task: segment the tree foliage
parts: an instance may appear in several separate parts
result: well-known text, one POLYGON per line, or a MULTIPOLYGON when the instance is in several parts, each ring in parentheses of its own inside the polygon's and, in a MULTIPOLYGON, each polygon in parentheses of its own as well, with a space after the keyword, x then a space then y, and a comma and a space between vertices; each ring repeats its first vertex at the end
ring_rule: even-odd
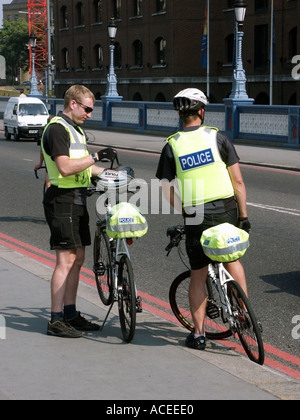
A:
POLYGON ((13 22, 10 22, 6 20, 3 21, 3 27, 0 31, 0 55, 4 56, 7 65, 11 68, 20 68, 27 72, 29 66, 29 62, 28 41, 29 37, 28 32, 28 24, 25 19, 21 18, 13 22))

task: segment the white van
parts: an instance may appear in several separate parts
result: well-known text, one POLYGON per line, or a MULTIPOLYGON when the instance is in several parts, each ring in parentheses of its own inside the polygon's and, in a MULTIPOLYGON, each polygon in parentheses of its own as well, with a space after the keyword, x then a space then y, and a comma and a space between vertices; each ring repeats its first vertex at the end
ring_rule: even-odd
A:
POLYGON ((19 140, 21 138, 40 138, 49 117, 48 111, 44 103, 40 99, 31 97, 13 97, 8 100, 8 102, 4 113, 3 126, 4 124, 5 138, 10 141, 12 134, 15 140, 19 140))

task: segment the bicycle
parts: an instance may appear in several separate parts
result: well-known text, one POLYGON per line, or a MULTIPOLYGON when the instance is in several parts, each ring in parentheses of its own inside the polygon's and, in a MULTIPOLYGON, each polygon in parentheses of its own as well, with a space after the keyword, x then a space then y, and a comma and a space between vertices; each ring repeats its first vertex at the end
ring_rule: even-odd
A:
MULTIPOLYGON (((106 228, 107 223, 106 218, 110 212, 112 207, 112 196, 115 192, 111 196, 106 188, 100 189, 96 185, 88 188, 88 196, 98 193, 101 197, 102 193, 107 193, 106 208, 106 213, 104 218, 97 209, 99 197, 96 203, 96 213, 98 218, 96 222, 96 228, 93 246, 93 268, 97 289, 100 299, 105 306, 110 306, 100 329, 102 331, 107 320, 114 303, 118 302, 118 310, 121 329, 124 340, 129 343, 134 338, 136 323, 136 313, 142 312, 142 301, 140 296, 137 296, 137 289, 134 278, 134 274, 128 246, 132 244, 133 239, 114 239, 108 236, 106 228)), ((112 181, 113 174, 112 171, 109 176, 112 181)), ((124 184, 121 188, 128 188, 124 184)), ((113 160, 111 164, 111 170, 113 167, 113 160)), ((118 188, 118 193, 120 192, 120 188, 118 188)), ((125 182, 129 181, 125 179, 125 182)))
MULTIPOLYGON (((264 349, 262 337, 262 329, 261 324, 257 320, 248 298, 241 287, 233 278, 225 268, 222 262, 212 262, 208 268, 208 274, 206 282, 206 288, 208 300, 207 305, 205 325, 205 333, 207 338, 213 340, 220 340, 237 335, 249 359, 257 364, 264 365, 264 349)), ((169 300, 172 311, 179 322, 189 331, 193 331, 194 327, 190 310, 188 293, 190 281, 190 270, 182 273, 175 278, 172 283, 169 290, 169 300)), ((179 225, 171 227, 167 230, 167 234, 170 238, 170 242, 165 249, 168 255, 174 247, 177 247, 182 261, 187 268, 189 267, 184 260, 184 254, 180 245, 185 236, 185 228, 179 225)))

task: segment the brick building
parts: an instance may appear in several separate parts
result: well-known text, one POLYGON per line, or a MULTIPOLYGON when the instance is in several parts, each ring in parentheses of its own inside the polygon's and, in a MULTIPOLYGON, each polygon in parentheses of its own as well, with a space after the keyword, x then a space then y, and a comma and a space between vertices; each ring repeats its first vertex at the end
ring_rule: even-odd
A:
MULTIPOLYGON (((111 17, 115 18, 118 29, 115 41, 115 71, 118 81, 117 90, 124 100, 163 101, 171 101, 174 94, 183 87, 194 86, 207 91, 207 69, 202 67, 200 62, 204 16, 206 0, 54 0, 55 53, 55 92, 57 97, 63 97, 65 91, 72 83, 83 83, 93 91, 99 100, 106 92, 106 79, 110 62, 109 41, 107 26, 111 17)), ((293 57, 300 55, 300 34, 298 29, 300 12, 300 0, 274 0, 274 29, 273 104, 278 105, 300 105, 300 84, 291 76, 294 66, 293 57)), ((243 53, 243 62, 247 78, 247 93, 258 104, 268 104, 270 89, 270 54, 271 0, 252 0, 248 5, 244 26, 243 53)), ((232 65, 234 30, 234 21, 233 0, 210 0, 210 35, 209 86, 211 102, 219 103, 231 94, 233 69, 232 65)))

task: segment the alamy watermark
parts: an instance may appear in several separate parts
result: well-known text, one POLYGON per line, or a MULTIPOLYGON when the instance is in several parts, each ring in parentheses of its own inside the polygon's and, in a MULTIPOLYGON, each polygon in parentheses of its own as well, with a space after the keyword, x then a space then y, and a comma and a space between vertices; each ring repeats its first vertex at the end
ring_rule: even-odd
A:
POLYGON ((292 338, 296 340, 299 340, 300 338, 300 315, 297 315, 293 317, 292 322, 293 324, 297 324, 296 325, 292 330, 292 338))
POLYGON ((292 69, 292 76, 295 81, 300 80, 300 55, 297 55, 293 57, 291 61, 292 63, 297 65, 292 69))
POLYGON ((0 316, 0 340, 2 339, 6 339, 6 324, 5 317, 1 315, 0 316))

